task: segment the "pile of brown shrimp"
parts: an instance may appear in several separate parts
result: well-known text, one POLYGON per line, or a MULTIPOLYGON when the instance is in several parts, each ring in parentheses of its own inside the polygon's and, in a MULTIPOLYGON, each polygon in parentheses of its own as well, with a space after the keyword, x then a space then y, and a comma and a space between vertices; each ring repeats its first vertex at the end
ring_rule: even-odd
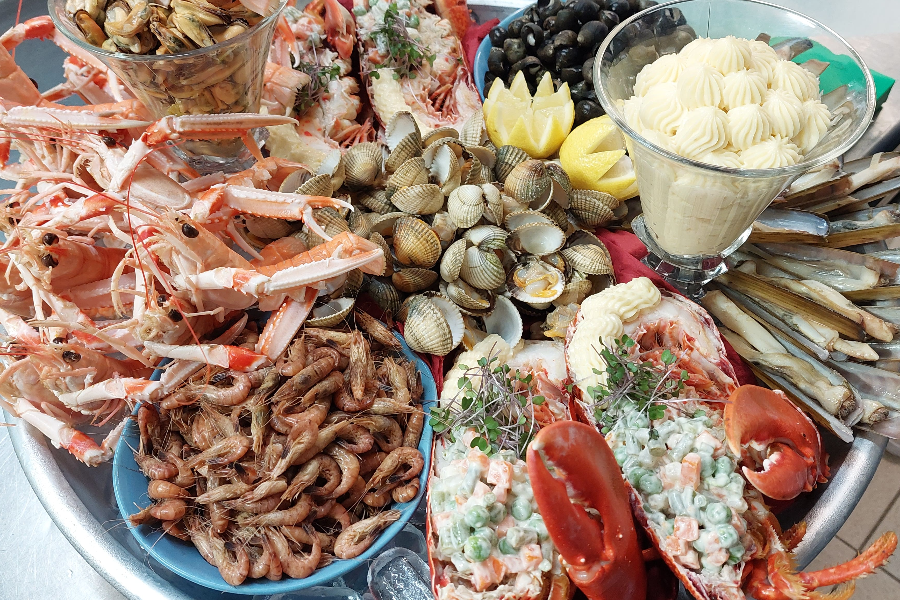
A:
POLYGON ((159 403, 159 410, 144 404, 139 409, 140 446, 134 454, 141 470, 150 480, 147 492, 153 503, 130 517, 131 524, 156 524, 167 534, 192 542, 230 585, 239 585, 247 578, 304 578, 336 558, 355 558, 367 549, 383 529, 400 517, 400 511, 383 509, 392 501, 405 502, 416 498, 424 460, 417 448, 426 418, 421 405, 422 388, 414 365, 399 352, 401 346, 386 328, 367 315, 357 312, 356 323, 368 332, 305 328, 275 366, 244 374, 219 368, 203 371, 159 403))

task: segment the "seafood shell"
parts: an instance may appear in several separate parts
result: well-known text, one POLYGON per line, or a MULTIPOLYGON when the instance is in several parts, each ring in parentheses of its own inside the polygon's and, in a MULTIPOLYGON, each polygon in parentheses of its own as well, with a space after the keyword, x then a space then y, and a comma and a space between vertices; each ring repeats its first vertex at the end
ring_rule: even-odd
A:
MULTIPOLYGON (((342 297, 350 297, 355 298, 358 294, 364 282, 364 273, 359 269, 353 269, 347 274, 347 278, 343 286, 342 286, 331 295, 332 300, 342 297)), ((389 258, 386 262, 390 262, 389 258)))
POLYGON ((306 168, 298 168, 285 177, 279 187, 278 191, 285 193, 295 193, 301 185, 312 177, 312 175, 306 168))
POLYGON ((424 136, 422 139, 422 145, 427 148, 440 139, 445 138, 451 138, 454 140, 459 140, 459 133, 454 127, 442 127, 432 131, 424 136))
POLYGON ((506 272, 500 260, 494 252, 482 250, 476 247, 470 247, 466 249, 459 273, 460 277, 469 284, 478 289, 487 290, 494 290, 503 284, 506 278, 506 272))
POLYGON ((563 208, 568 208, 569 197, 573 190, 569 176, 558 162, 546 161, 545 166, 550 177, 552 189, 551 192, 551 198, 563 208))
POLYGON ((521 315, 513 303, 505 296, 497 296, 494 309, 490 314, 483 317, 485 331, 489 334, 497 334, 513 348, 521 341, 523 333, 523 324, 521 315))
POLYGON ((394 114, 389 120, 385 128, 385 141, 391 153, 401 144, 406 137, 413 135, 418 141, 419 150, 421 151, 421 135, 420 130, 412 114, 407 111, 401 111, 394 114))
POLYGON ((481 225, 472 228, 466 231, 463 238, 483 250, 501 250, 506 248, 506 241, 508 236, 508 232, 502 228, 491 225, 481 225))
POLYGON ((509 240, 509 248, 515 252, 524 252, 540 256, 558 251, 565 244, 566 238, 565 233, 553 223, 531 223, 512 230, 509 240))
MULTIPOLYGON (((315 220, 325 232, 329 236, 333 237, 343 232, 351 232, 350 224, 341 216, 336 209, 329 207, 319 209, 313 209, 313 215, 315 220)), ((314 233, 308 232, 309 247, 316 246, 326 241, 314 233)))
POLYGON ((565 273, 567 272, 568 268, 567 264, 564 258, 561 253, 557 252, 546 255, 539 257, 552 266, 565 273))
POLYGON ((344 156, 343 161, 345 169, 345 185, 351 189, 361 189, 373 186, 381 173, 383 160, 383 153, 381 148, 377 143, 365 142, 351 147, 344 156))
POLYGON ((453 242, 458 228, 456 224, 450 216, 448 212, 438 212, 433 217, 431 226, 441 241, 441 245, 445 249, 453 242))
POLYGON ((438 279, 438 273, 430 269, 414 268, 405 268, 393 273, 391 280, 394 285, 399 291, 407 293, 414 293, 428 288, 438 279))
POLYGON ((424 151, 423 157, 431 175, 436 181, 445 195, 449 194, 461 184, 461 168, 460 161, 453 144, 436 144, 429 147, 424 151))
POLYGON ((570 267, 575 270, 590 275, 613 275, 613 270, 612 261, 605 247, 591 244, 581 244, 561 250, 561 252, 570 267))
POLYGON ((382 236, 389 237, 393 234, 394 227, 398 219, 407 216, 407 213, 401 212, 392 212, 380 216, 374 220, 371 226, 372 232, 380 233, 382 236))
POLYGON ((393 256, 390 246, 385 239, 380 233, 374 232, 367 238, 372 242, 377 244, 382 248, 385 258, 385 268, 381 275, 384 276, 390 276, 393 271, 393 256))
POLYGON ((344 183, 346 174, 343 156, 340 150, 334 150, 327 155, 317 170, 317 175, 327 175, 331 177, 333 190, 338 190, 344 183))
POLYGON ((445 251, 440 264, 440 273, 443 280, 449 282, 459 279, 461 267, 463 263, 468 245, 467 239, 460 239, 450 245, 445 251))
POLYGON ((401 188, 397 191, 391 197, 393 204, 402 211, 413 214, 418 214, 423 215, 436 213, 443 207, 444 201, 444 197, 439 187, 433 184, 424 183, 401 188))
POLYGON ((371 299, 381 308, 385 311, 396 314, 400 311, 401 305, 399 292, 388 279, 373 277, 367 277, 365 285, 365 290, 371 299))
POLYGON ((553 220, 554 223, 564 231, 567 231, 569 227, 569 221, 568 216, 563 208, 557 202, 550 202, 541 212, 553 220))
POLYGON ((504 224, 507 230, 512 231, 526 225, 536 223, 542 223, 553 224, 554 221, 547 215, 538 211, 534 211, 529 209, 517 212, 511 213, 506 216, 504 224))
POLYGON ((274 240, 291 235, 297 229, 289 222, 284 220, 265 217, 259 217, 248 214, 243 215, 246 225, 247 231, 258 238, 274 240))
POLYGON ((483 111, 475 111, 469 119, 465 123, 462 128, 459 139, 465 146, 481 146, 489 140, 483 115, 483 111))
POLYGON ((494 296, 489 292, 485 292, 478 290, 461 280, 457 280, 452 282, 441 285, 442 291, 455 303, 459 306, 464 313, 476 315, 485 314, 493 308, 494 304, 494 296))
POLYGON ((409 347, 415 351, 443 356, 447 354, 461 342, 464 331, 464 324, 461 312, 450 300, 441 297, 412 296, 407 300, 404 330, 404 336, 409 347))
POLYGON ((421 156, 423 151, 421 143, 421 139, 417 131, 404 136, 400 141, 391 151, 385 163, 385 170, 388 172, 393 172, 409 159, 421 156))
POLYGON ((486 183, 481 185, 482 190, 486 201, 486 208, 483 215, 486 220, 498 225, 502 224, 504 213, 504 207, 501 193, 494 184, 486 183))
POLYGON ((331 327, 343 321, 353 308, 355 303, 355 298, 345 298, 333 300, 323 305, 314 308, 306 322, 307 325, 315 327, 331 327))
POLYGON ((355 201, 372 211, 381 214, 387 214, 395 211, 395 207, 387 197, 385 190, 370 190, 362 193, 356 196, 355 201))
POLYGON ((424 159, 420 157, 413 157, 404 162, 388 179, 385 190, 388 198, 396 204, 392 197, 399 189, 409 186, 419 185, 428 183, 428 179, 429 173, 425 165, 424 159))
POLYGON ((543 308, 562 295, 565 285, 565 278, 562 272, 549 264, 535 257, 532 257, 518 264, 511 270, 507 279, 507 288, 513 298, 530 305, 543 308))
POLYGON ((369 238, 372 231, 371 229, 373 222, 381 216, 376 213, 369 213, 358 211, 353 211, 349 217, 349 223, 350 229, 354 234, 364 238, 369 238))
POLYGON ((313 177, 307 180, 296 189, 296 193, 305 195, 331 197, 334 191, 332 176, 325 174, 321 174, 313 177))
POLYGON ((484 190, 478 185, 462 185, 452 191, 447 200, 447 210, 454 222, 461 228, 469 228, 475 225, 481 218, 485 211, 484 190))
POLYGON ((516 166, 525 161, 531 158, 525 151, 515 146, 505 145, 497 149, 496 153, 496 163, 494 167, 496 177, 499 182, 505 184, 507 178, 516 166))
POLYGON ((467 161, 462 169, 464 176, 462 179, 462 184, 470 184, 479 185, 488 182, 490 178, 486 177, 482 164, 478 158, 474 156, 470 156, 469 160, 467 161))
POLYGON ((556 306, 565 306, 569 304, 581 304, 586 297, 591 293, 593 283, 582 274, 576 271, 565 286, 559 297, 551 302, 556 306))
POLYGON ((504 183, 505 192, 511 195, 517 200, 536 210, 541 210, 552 200, 552 181, 543 162, 539 160, 527 160, 517 165, 509 174, 504 183))
POLYGON ((574 190, 570 196, 570 210, 582 225, 589 227, 596 227, 604 225, 615 219, 613 210, 619 206, 620 201, 610 194, 589 190, 574 190))
POLYGON ((405 216, 398 219, 394 226, 393 241, 396 258, 401 264, 426 268, 430 268, 436 264, 441 255, 441 246, 439 238, 424 221, 414 217, 405 216))

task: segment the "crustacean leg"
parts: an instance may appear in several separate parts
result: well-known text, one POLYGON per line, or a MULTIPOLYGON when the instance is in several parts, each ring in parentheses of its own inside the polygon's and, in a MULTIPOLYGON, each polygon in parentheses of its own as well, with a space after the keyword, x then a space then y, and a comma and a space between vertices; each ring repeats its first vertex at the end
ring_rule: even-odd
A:
POLYGON ((147 341, 143 343, 146 350, 153 355, 161 357, 194 361, 222 367, 241 372, 250 372, 269 365, 271 361, 265 356, 244 348, 237 346, 206 344, 182 345, 165 344, 147 341))

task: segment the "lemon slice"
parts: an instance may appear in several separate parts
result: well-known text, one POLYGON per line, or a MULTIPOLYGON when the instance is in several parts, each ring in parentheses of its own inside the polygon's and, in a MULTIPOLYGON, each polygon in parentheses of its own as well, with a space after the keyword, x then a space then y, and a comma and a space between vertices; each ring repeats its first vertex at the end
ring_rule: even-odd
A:
POLYGON ((577 189, 589 189, 608 193, 622 200, 637 195, 637 184, 632 162, 626 154, 625 140, 621 133, 609 117, 605 115, 586 122, 573 130, 560 148, 560 163, 569 176, 572 184, 577 189))
POLYGON ((556 153, 571 130, 574 119, 574 104, 570 96, 568 84, 564 84, 555 92, 550 75, 545 73, 532 98, 523 73, 519 72, 508 90, 500 79, 495 80, 484 103, 483 110, 487 131, 492 143, 497 146, 510 145, 517 146, 534 158, 546 158, 556 153))

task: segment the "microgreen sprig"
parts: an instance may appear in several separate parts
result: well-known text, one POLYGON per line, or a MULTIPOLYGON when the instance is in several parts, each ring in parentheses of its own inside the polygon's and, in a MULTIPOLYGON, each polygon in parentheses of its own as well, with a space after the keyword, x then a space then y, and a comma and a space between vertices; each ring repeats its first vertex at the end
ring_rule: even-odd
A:
MULTIPOLYGON (((626 334, 614 341, 614 345, 603 347, 599 352, 605 363, 606 383, 596 386, 588 386, 587 391, 590 398, 596 420, 601 424, 601 432, 606 433, 615 427, 624 415, 626 406, 636 406, 639 411, 645 412, 651 421, 662 418, 668 401, 679 395, 689 377, 688 371, 676 368, 677 356, 667 349, 660 354, 660 366, 648 361, 636 361, 632 356, 632 350, 637 343, 626 334)), ((594 374, 603 375, 602 371, 594 369, 594 374)))
MULTIPOLYGON (((384 63, 374 68, 394 68, 394 80, 403 77, 415 79, 419 64, 426 59, 432 66, 436 58, 435 54, 429 54, 426 47, 410 37, 407 27, 418 27, 419 19, 415 14, 407 20, 404 16, 400 15, 397 4, 393 3, 385 10, 384 25, 372 32, 372 39, 387 50, 387 57, 384 63)), ((372 71, 371 76, 377 80, 380 76, 377 71, 372 71)))
POLYGON ((297 97, 295 103, 295 108, 299 115, 303 113, 314 105, 318 104, 323 94, 327 89, 330 81, 337 79, 340 75, 340 66, 336 64, 326 67, 311 63, 300 61, 294 68, 309 75, 310 77, 310 83, 298 91, 297 97))
POLYGON ((525 450, 538 430, 534 418, 534 407, 545 402, 544 396, 532 394, 532 374, 523 375, 517 370, 513 373, 508 365, 499 363, 499 356, 479 358, 476 368, 458 364, 465 374, 458 380, 459 393, 444 407, 432 407, 430 423, 436 433, 445 433, 453 443, 460 430, 474 429, 478 435, 470 442, 470 447, 479 448, 489 456, 503 450, 513 451, 519 458, 524 458, 525 450))

